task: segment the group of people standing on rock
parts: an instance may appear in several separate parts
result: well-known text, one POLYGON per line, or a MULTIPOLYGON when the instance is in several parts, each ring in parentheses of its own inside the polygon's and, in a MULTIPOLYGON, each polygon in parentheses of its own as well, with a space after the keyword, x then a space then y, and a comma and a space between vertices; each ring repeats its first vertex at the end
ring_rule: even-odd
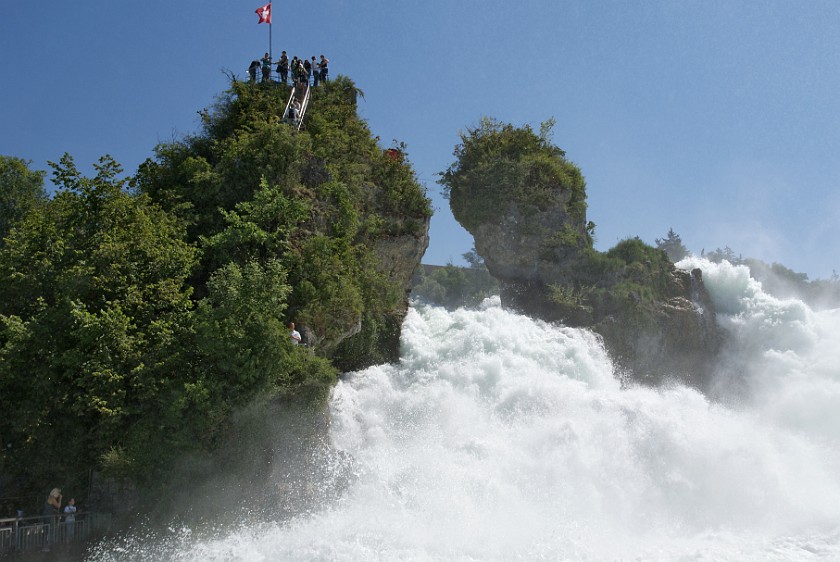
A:
MULTIPOLYGON (((286 51, 282 51, 281 57, 276 63, 276 71, 280 79, 284 84, 288 84, 290 76, 293 84, 309 84, 311 79, 312 86, 317 86, 322 82, 328 81, 328 68, 329 60, 322 54, 319 61, 314 55, 309 59, 301 59, 295 56, 290 60, 287 55, 286 51)), ((266 83, 271 81, 271 71, 276 62, 271 60, 269 53, 265 53, 264 57, 259 61, 253 60, 248 69, 251 82, 256 82, 257 70, 261 71, 262 81, 266 83)))

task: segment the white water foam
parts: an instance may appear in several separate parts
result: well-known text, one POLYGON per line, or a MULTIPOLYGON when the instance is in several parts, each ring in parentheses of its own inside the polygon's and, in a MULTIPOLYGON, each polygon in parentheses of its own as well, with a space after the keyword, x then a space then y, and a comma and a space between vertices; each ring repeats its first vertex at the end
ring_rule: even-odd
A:
POLYGON ((714 401, 687 387, 621 389, 599 340, 588 331, 553 326, 510 313, 491 303, 481 311, 447 310, 418 305, 410 310, 403 329, 401 362, 349 374, 335 389, 331 404, 333 446, 352 456, 355 475, 341 498, 325 508, 288 522, 244 528, 206 540, 183 535, 178 545, 128 555, 110 551, 99 559, 242 560, 664 560, 840 560, 840 341, 840 311, 814 312, 799 301, 780 301, 765 294, 744 268, 687 260, 681 267, 700 267, 720 313, 719 322, 731 331, 717 394, 725 397, 726 385, 738 386, 737 400, 714 401))

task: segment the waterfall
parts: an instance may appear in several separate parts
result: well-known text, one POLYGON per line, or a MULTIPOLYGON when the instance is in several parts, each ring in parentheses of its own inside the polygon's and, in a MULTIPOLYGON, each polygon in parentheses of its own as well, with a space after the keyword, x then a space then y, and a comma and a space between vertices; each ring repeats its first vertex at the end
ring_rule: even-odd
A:
POLYGON ((598 337, 589 331, 547 324, 503 310, 495 298, 478 310, 451 311, 415 303, 404 322, 400 362, 346 374, 334 390, 329 406, 331 448, 353 462, 335 463, 348 483, 339 496, 291 519, 222 530, 211 536, 183 531, 153 547, 103 549, 98 559, 243 560, 499 560, 824 560, 840 558, 840 310, 815 311, 799 300, 779 300, 763 292, 746 268, 689 258, 678 265, 687 269, 699 267, 728 335, 711 396, 677 384, 662 388, 620 385, 598 337))

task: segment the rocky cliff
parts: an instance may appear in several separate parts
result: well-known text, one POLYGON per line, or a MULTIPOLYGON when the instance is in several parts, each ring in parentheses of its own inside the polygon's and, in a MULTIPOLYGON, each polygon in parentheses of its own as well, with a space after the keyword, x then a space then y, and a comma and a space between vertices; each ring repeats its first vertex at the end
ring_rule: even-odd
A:
POLYGON ((443 175, 442 183, 448 194, 454 216, 474 236, 476 249, 492 275, 499 280, 502 304, 531 316, 573 326, 590 328, 601 335, 622 376, 648 383, 657 383, 672 377, 702 388, 721 342, 714 311, 699 270, 687 272, 676 269, 664 253, 636 239, 625 240, 604 254, 592 249, 593 224, 586 220, 585 183, 580 170, 565 158, 565 153, 549 142, 550 123, 537 135, 529 127, 517 128, 486 119, 479 126, 464 133, 455 153, 457 160, 443 175))

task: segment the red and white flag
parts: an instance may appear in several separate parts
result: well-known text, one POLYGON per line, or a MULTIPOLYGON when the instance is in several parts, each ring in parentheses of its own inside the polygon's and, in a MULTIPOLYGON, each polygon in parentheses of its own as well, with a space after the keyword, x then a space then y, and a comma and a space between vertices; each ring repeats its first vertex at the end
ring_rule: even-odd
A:
POLYGON ((271 24, 271 2, 259 8, 254 12, 260 17, 258 24, 265 23, 271 24))

